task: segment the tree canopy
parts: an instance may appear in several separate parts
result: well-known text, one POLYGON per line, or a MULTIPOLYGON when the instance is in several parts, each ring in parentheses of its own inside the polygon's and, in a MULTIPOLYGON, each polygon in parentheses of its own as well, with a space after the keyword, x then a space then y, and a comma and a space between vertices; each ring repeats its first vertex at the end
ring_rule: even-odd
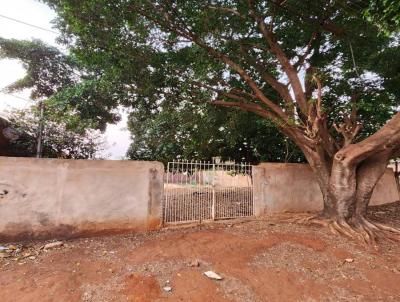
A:
POLYGON ((364 15, 371 21, 379 26, 386 34, 390 34, 394 32, 399 32, 400 28, 400 4, 398 1, 386 0, 371 0, 367 2, 361 1, 355 4, 362 7, 366 7, 364 11, 364 15))
MULTIPOLYGON (((377 28, 358 16, 354 10, 344 8, 345 2, 286 1, 282 4, 278 1, 235 1, 116 1, 47 1, 59 14, 58 25, 64 32, 63 40, 71 46, 76 57, 98 73, 98 80, 120 85, 118 103, 130 106, 164 107, 181 101, 198 103, 251 97, 254 93, 238 71, 240 66, 270 101, 284 107, 288 107, 276 89, 287 94, 286 99, 291 100, 290 89, 286 89, 288 80, 277 66, 282 64, 271 51, 266 39, 257 27, 254 15, 266 15, 265 24, 273 19, 273 39, 277 41, 287 60, 293 60, 297 71, 304 74, 308 88, 301 102, 306 103, 315 99, 316 84, 313 80, 317 74, 324 88, 324 106, 339 123, 352 106, 357 103, 359 117, 368 124, 364 129, 365 133, 371 133, 368 126, 382 125, 393 112, 392 108, 397 105, 399 92, 394 75, 398 75, 394 58, 399 57, 399 47, 391 44, 392 38, 379 36, 377 28), (251 2, 255 11, 250 12, 251 2)), ((302 85, 300 79, 297 84, 302 85)))
MULTIPOLYGON (((174 158, 188 158, 200 160, 208 160, 217 155, 227 159, 256 163, 262 161, 277 161, 302 162, 304 158, 298 148, 277 131, 275 126, 268 121, 243 112, 228 112, 203 103, 191 103, 178 100, 160 109, 154 106, 152 111, 145 107, 135 106, 129 116, 129 129, 133 138, 133 142, 127 154, 131 159, 168 161, 174 158)), ((30 88, 32 100, 44 99, 46 104, 45 121, 63 124, 70 131, 74 131, 79 135, 85 134, 85 129, 98 128, 105 130, 105 122, 115 122, 110 116, 104 116, 101 102, 95 101, 99 94, 102 100, 114 93, 118 95, 124 92, 119 91, 120 85, 113 87, 102 80, 98 82, 94 79, 88 80, 89 68, 85 68, 73 55, 67 55, 37 39, 31 41, 0 38, 0 57, 20 60, 26 70, 26 76, 5 88, 8 93, 30 88), (96 87, 103 87, 103 83, 107 85, 108 89, 96 91, 96 87)), ((21 154, 34 154, 34 150, 27 152, 25 147, 21 154)), ((33 142, 29 142, 30 147, 35 148, 33 142)), ((22 118, 22 111, 17 114, 22 118)), ((114 100, 111 104, 117 104, 114 100)), ((24 118, 31 114, 27 113, 24 118)))
MULTIPOLYGON (((88 100, 80 99, 78 103, 72 97, 59 99, 70 87, 74 87, 74 91, 79 91, 77 84, 82 85, 86 80, 85 70, 80 67, 74 57, 65 54, 56 48, 48 45, 39 40, 30 41, 0 38, 0 58, 18 59, 26 70, 25 76, 5 88, 5 92, 16 92, 30 88, 32 101, 43 101, 46 107, 43 118, 44 122, 42 156, 52 158, 72 158, 77 159, 98 157, 103 145, 101 134, 93 129, 98 128, 104 130, 107 122, 118 120, 116 115, 106 107, 88 103, 88 100)), ((38 108, 31 107, 25 110, 14 110, 7 113, 7 117, 15 130, 19 132, 20 138, 10 143, 10 152, 17 156, 36 156, 37 140, 39 125, 39 115, 38 108)), ((95 97, 95 91, 91 90, 90 95, 95 97)), ((99 98, 99 103, 105 98, 99 98)))
POLYGON ((251 112, 272 122, 278 130, 301 149, 316 177, 324 199, 324 217, 329 218, 330 227, 340 233, 359 236, 366 241, 400 231, 368 221, 364 215, 374 187, 385 171, 388 160, 400 153, 400 113, 396 113, 399 105, 399 75, 400 49, 397 32, 381 34, 380 24, 397 25, 392 16, 393 7, 386 0, 383 7, 360 5, 359 1, 239 0, 202 0, 198 1, 162 0, 109 1, 103 0, 45 0, 58 14, 58 26, 63 33, 63 41, 72 47, 73 54, 97 75, 96 80, 120 85, 118 103, 151 112, 185 108, 186 103, 209 104, 251 112), (369 22, 364 16, 369 14, 374 22, 369 22))
POLYGON ((22 78, 5 88, 6 92, 13 92, 22 90, 27 88, 31 89, 31 98, 36 99, 45 97, 48 98, 60 90, 60 89, 73 84, 76 77, 74 71, 76 64, 72 58, 63 54, 56 48, 48 45, 39 40, 28 41, 24 40, 8 39, 0 38, 0 58, 18 59, 23 65, 26 71, 26 75, 22 78))
POLYGON ((47 119, 64 123, 71 130, 82 131, 86 128, 94 128, 104 130, 107 123, 119 121, 119 117, 115 109, 117 105, 112 99, 101 81, 97 81, 95 75, 80 64, 73 55, 65 54, 55 47, 46 44, 39 40, 21 40, 0 38, 0 58, 16 59, 21 62, 26 71, 25 76, 5 88, 5 92, 14 92, 26 89, 31 89, 31 100, 45 100, 47 119))

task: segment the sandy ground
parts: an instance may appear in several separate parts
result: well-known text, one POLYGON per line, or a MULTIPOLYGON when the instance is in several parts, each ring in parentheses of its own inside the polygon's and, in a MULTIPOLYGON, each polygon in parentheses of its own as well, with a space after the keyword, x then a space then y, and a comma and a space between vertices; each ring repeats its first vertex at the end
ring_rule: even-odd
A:
MULTIPOLYGON (((168 229, 149 234, 112 236, 100 238, 78 239, 64 241, 64 246, 45 251, 42 247, 46 242, 33 242, 11 246, 9 250, 1 252, 4 258, 0 259, 0 301, 58 301, 247 301, 400 301, 400 245, 393 243, 381 243, 379 250, 368 249, 344 238, 340 238, 319 227, 298 225, 280 221, 272 216, 259 221, 243 222, 226 221, 202 226, 168 229), (211 270, 224 277, 221 281, 209 279, 203 273, 211 270), (173 288, 169 293, 163 289, 167 286, 173 288)), ((392 225, 400 226, 400 203, 373 208, 371 215, 380 220, 387 216, 392 225)))

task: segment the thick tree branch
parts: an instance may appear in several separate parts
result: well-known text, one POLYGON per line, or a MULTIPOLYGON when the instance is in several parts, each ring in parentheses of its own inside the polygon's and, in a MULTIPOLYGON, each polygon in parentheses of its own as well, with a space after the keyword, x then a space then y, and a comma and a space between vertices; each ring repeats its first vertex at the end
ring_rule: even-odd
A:
POLYGON ((237 89, 232 89, 229 91, 225 91, 203 83, 201 82, 190 80, 190 83, 198 87, 206 88, 215 92, 220 96, 223 96, 227 98, 234 100, 238 102, 226 102, 221 100, 217 101, 213 101, 212 104, 218 105, 222 102, 227 103, 231 103, 230 106, 226 105, 225 107, 233 107, 233 104, 235 104, 237 108, 240 103, 240 108, 244 110, 249 109, 248 111, 254 112, 260 115, 260 112, 264 112, 261 116, 272 119, 276 121, 278 120, 282 121, 280 117, 273 112, 267 110, 261 106, 253 103, 249 103, 249 100, 258 101, 260 100, 254 95, 245 91, 237 89), (253 111, 257 108, 257 112, 253 111))
POLYGON ((177 21, 173 19, 169 12, 161 8, 148 1, 152 6, 154 8, 159 10, 161 9, 162 17, 165 22, 162 22, 153 16, 149 14, 145 16, 160 26, 165 27, 174 32, 190 40, 208 52, 213 57, 222 61, 226 64, 241 76, 241 77, 249 86, 254 92, 257 98, 262 102, 283 120, 287 120, 288 117, 281 107, 273 102, 263 94, 263 93, 256 83, 244 69, 240 65, 236 63, 226 55, 220 52, 214 48, 208 45, 203 41, 194 33, 192 32, 184 25, 175 22, 177 21))
POLYGON ((388 150, 393 150, 397 149, 400 145, 400 112, 399 112, 391 118, 384 126, 372 135, 360 142, 355 144, 350 144, 345 147, 335 154, 335 160, 339 161, 347 165, 356 165, 367 158, 374 154, 388 150))
POLYGON ((265 118, 272 120, 280 131, 286 135, 291 139, 297 144, 299 144, 303 148, 308 149, 312 148, 310 143, 297 127, 293 127, 284 120, 281 119, 275 115, 271 112, 265 109, 259 105, 250 103, 246 103, 242 101, 235 102, 220 100, 217 100, 210 103, 212 104, 224 107, 236 107, 244 111, 252 112, 257 114, 265 118))
POLYGON ((189 80, 191 84, 195 85, 195 86, 208 89, 222 95, 232 98, 248 101, 248 100, 259 101, 259 99, 255 95, 245 91, 234 88, 229 91, 228 92, 214 87, 205 83, 193 80, 189 80))
POLYGON ((344 147, 345 147, 351 144, 355 138, 359 133, 362 129, 362 125, 357 123, 354 124, 346 122, 338 125, 337 124, 333 124, 334 127, 336 131, 342 135, 344 139, 343 146, 344 147))
POLYGON ((318 34, 317 32, 313 32, 311 36, 310 40, 307 45, 304 53, 300 56, 299 57, 297 62, 293 65, 296 70, 297 70, 297 68, 304 64, 305 60, 307 57, 311 52, 313 48, 313 43, 315 40, 318 34))
POLYGON ((303 114, 307 115, 308 110, 307 107, 307 103, 304 92, 302 87, 301 82, 296 69, 291 63, 289 59, 284 52, 277 42, 273 33, 267 26, 263 18, 257 15, 253 9, 250 9, 250 14, 258 24, 258 28, 270 47, 270 51, 274 54, 281 65, 291 84, 294 92, 295 98, 303 114))
POLYGON ((242 101, 235 102, 219 100, 217 100, 210 103, 212 104, 225 107, 236 107, 242 109, 242 110, 252 112, 257 114, 265 118, 276 119, 276 117, 268 111, 263 108, 259 105, 255 104, 246 103, 242 101))
POLYGON ((293 107, 296 105, 286 85, 280 82, 273 76, 265 71, 266 67, 248 54, 244 48, 244 44, 241 47, 241 52, 245 57, 248 64, 256 69, 263 80, 268 84, 274 89, 275 89, 285 102, 286 106, 289 111, 289 115, 293 117, 294 112, 293 111, 293 107))
POLYGON ((309 137, 316 140, 320 142, 322 146, 330 157, 334 156, 338 149, 335 143, 335 141, 328 129, 326 113, 323 111, 322 104, 322 84, 319 78, 315 74, 311 77, 317 86, 317 98, 315 102, 309 104, 309 111, 307 119, 307 125, 306 132, 309 137))

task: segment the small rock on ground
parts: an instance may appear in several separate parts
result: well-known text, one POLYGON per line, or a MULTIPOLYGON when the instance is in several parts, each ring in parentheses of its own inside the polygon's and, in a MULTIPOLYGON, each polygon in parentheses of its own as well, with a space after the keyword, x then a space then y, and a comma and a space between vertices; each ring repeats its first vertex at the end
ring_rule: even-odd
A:
POLYGON ((204 272, 204 275, 211 279, 218 280, 222 280, 223 278, 219 275, 216 273, 212 271, 208 271, 204 272))

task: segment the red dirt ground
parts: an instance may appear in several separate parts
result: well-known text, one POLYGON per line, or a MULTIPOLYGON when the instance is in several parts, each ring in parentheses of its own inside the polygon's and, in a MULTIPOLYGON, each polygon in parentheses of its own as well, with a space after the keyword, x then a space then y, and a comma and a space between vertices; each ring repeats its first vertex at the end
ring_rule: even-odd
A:
MULTIPOLYGON (((194 227, 167 229, 149 234, 116 236, 68 240, 63 247, 45 251, 41 248, 45 242, 33 242, 15 246, 22 250, 12 253, 12 257, 0 259, 0 302, 14 301, 26 302, 39 301, 200 301, 378 301, 400 301, 400 245, 393 243, 381 243, 379 250, 369 249, 347 239, 338 237, 319 227, 298 225, 280 221, 272 216, 262 220, 241 222, 230 221, 194 227), (209 279, 202 272, 213 270, 224 278, 221 282, 209 279), (166 285, 173 287, 171 292, 163 291, 166 285), (189 265, 195 260, 199 260, 200 266, 189 265)), ((371 215, 379 220, 388 217, 391 224, 400 227, 400 203, 374 208, 371 215)))

